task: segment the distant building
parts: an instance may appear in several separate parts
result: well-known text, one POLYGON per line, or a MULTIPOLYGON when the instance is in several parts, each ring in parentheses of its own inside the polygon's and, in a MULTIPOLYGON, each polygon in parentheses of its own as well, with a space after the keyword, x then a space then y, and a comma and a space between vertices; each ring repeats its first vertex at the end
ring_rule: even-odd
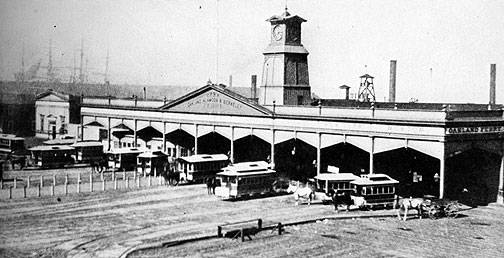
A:
POLYGON ((59 136, 70 134, 73 132, 77 132, 77 127, 80 122, 80 98, 77 96, 68 95, 59 93, 52 90, 47 90, 47 91, 38 95, 35 102, 35 128, 36 136, 40 138, 55 139, 59 136))

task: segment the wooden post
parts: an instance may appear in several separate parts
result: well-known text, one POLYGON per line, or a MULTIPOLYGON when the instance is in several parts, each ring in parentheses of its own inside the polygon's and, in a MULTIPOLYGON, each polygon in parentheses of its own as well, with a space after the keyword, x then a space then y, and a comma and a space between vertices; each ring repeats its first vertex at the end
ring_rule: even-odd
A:
POLYGON ((11 199, 12 199, 12 188, 14 187, 10 186, 9 187, 9 191, 8 198, 11 199))
POLYGON ((281 235, 282 233, 282 224, 280 223, 278 223, 278 235, 281 235))
POLYGON ((90 176, 90 180, 89 184, 90 182, 90 186, 89 189, 90 187, 90 192, 93 192, 93 177, 91 176, 93 176, 91 172, 89 178, 90 176))
POLYGON ((143 169, 143 176, 145 179, 146 175, 146 169, 143 168, 142 171, 143 169))
POLYGON ((125 180, 126 185, 126 189, 130 188, 129 187, 129 177, 126 177, 125 180))
POLYGON ((51 185, 51 196, 54 196, 55 194, 55 185, 51 185))
POLYGON ((137 175, 136 176, 137 172, 136 169, 133 174, 134 181, 135 179, 136 181, 136 177, 137 175))
POLYGON ((219 226, 217 228, 217 235, 219 238, 223 236, 222 233, 222 228, 223 227, 219 226))
POLYGON ((23 198, 26 198, 27 196, 27 188, 26 184, 23 188, 23 198))
POLYGON ((151 181, 151 177, 149 174, 148 179, 148 186, 150 187, 152 183, 151 181))
POLYGON ((137 180, 137 188, 140 188, 140 179, 142 178, 138 177, 137 180))
POLYGON ((15 190, 17 187, 17 179, 18 178, 14 177, 14 186, 13 186, 15 190))
POLYGON ((56 176, 57 175, 53 174, 53 185, 56 185, 56 176))
POLYGON ((112 180, 115 180, 116 176, 115 178, 115 170, 113 170, 112 173, 112 180))
POLYGON ((42 186, 38 185, 37 190, 37 197, 41 197, 41 187, 42 186))
POLYGON ((41 174, 40 179, 40 186, 42 189, 43 185, 43 177, 41 174))
POLYGON ((31 176, 28 176, 27 181, 27 187, 30 188, 30 186, 31 176))
POLYGON ((102 191, 103 191, 107 190, 104 188, 106 188, 106 184, 105 179, 104 181, 102 177, 102 191))
POLYGON ((126 172, 127 171, 123 170, 123 180, 126 180, 126 172))
POLYGON ((101 181, 105 180, 103 178, 103 171, 101 171, 100 175, 101 181))
MULTIPOLYGON (((154 177, 157 177, 157 169, 154 168, 154 177)), ((152 160, 151 162, 151 167, 152 165, 152 160)))
POLYGON ((114 180, 114 190, 117 190, 117 179, 116 178, 112 179, 114 180))
POLYGON ((68 172, 65 176, 65 184, 68 184, 69 180, 68 179, 68 172))
POLYGON ((262 228, 262 219, 258 219, 258 229, 261 230, 262 228))
POLYGON ((68 184, 69 183, 65 182, 64 187, 64 195, 67 195, 68 193, 68 184))
POLYGON ((242 227, 240 230, 241 240, 241 242, 244 242, 245 241, 244 230, 242 227))
POLYGON ((158 185, 162 185, 162 178, 160 175, 158 178, 158 185))
POLYGON ((81 182, 80 177, 80 172, 78 173, 77 182, 77 193, 80 193, 80 180, 81 182))

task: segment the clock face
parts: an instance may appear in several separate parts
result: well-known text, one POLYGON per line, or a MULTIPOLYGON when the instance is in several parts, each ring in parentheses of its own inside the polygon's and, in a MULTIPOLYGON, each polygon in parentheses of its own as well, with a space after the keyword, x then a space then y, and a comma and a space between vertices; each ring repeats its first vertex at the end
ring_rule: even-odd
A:
POLYGON ((274 40, 279 41, 282 39, 283 35, 283 31, 280 25, 276 25, 273 29, 272 34, 274 40))

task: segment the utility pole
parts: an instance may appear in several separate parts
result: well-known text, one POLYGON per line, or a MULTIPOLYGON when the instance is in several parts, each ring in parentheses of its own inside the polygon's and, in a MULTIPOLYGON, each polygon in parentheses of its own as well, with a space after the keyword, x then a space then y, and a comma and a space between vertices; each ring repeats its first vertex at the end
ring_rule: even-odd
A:
POLYGON ((106 65, 105 69, 104 80, 106 84, 108 81, 109 64, 109 48, 107 48, 106 64, 104 65, 106 65))
POLYGON ((52 39, 50 39, 49 42, 49 53, 48 60, 47 77, 48 81, 53 82, 54 80, 53 64, 52 61, 52 39))
POLYGON ((84 41, 82 37, 81 41, 80 58, 79 79, 79 81, 82 85, 84 82, 83 66, 84 58, 84 41))

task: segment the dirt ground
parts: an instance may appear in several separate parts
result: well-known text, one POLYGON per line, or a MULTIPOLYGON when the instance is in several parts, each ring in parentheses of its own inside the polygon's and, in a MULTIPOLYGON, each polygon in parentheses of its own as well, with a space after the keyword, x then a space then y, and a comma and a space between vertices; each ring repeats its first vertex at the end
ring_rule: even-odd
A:
MULTIPOLYGON (((217 226, 226 223, 262 218, 265 225, 279 222, 286 223, 319 218, 366 215, 393 215, 391 210, 366 212, 356 211, 335 213, 333 207, 321 205, 305 205, 295 206, 291 196, 280 196, 237 201, 223 201, 206 193, 205 185, 188 185, 173 187, 161 186, 153 188, 75 194, 67 196, 0 200, 0 257, 120 257, 140 246, 196 237, 215 235, 217 226)), ((232 256, 280 257, 299 256, 331 257, 336 255, 351 256, 396 256, 400 257, 437 256, 499 256, 504 250, 502 243, 504 232, 504 208, 500 206, 488 206, 462 212, 466 216, 458 219, 422 220, 413 219, 403 223, 394 218, 328 220, 318 223, 286 227, 286 234, 280 236, 263 232, 244 243, 228 239, 214 239, 167 248, 153 249, 141 253, 135 252, 131 255, 162 257, 173 256, 227 257, 232 256)))

